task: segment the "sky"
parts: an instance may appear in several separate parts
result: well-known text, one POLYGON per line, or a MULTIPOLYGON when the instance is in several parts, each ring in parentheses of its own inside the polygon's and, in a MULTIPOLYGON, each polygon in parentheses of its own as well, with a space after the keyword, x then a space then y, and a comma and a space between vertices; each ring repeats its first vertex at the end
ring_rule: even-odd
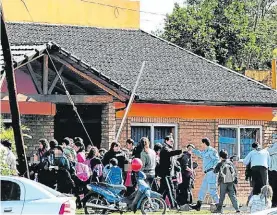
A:
MULTIPOLYGON (((140 0, 140 10, 143 11, 151 12, 160 14, 164 14, 171 13, 173 9, 175 1, 176 2, 180 4, 185 1, 183 0, 140 0)), ((141 12, 140 17, 140 28, 146 31, 150 32, 154 31, 158 29, 162 29, 163 28, 164 20, 165 16, 159 15, 154 15, 146 13, 141 12)))

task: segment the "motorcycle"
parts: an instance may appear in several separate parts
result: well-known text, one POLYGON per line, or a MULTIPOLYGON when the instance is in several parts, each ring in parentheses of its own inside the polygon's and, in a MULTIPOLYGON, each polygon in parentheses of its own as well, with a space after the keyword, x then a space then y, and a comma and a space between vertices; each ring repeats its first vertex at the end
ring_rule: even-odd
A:
POLYGON ((159 214, 166 214, 166 204, 162 197, 162 195, 156 192, 152 191, 150 187, 145 180, 146 176, 143 172, 139 171, 137 174, 137 181, 138 189, 128 197, 123 196, 124 191, 126 191, 126 187, 123 185, 117 185, 101 182, 97 182, 86 185, 89 191, 83 200, 84 204, 85 214, 106 214, 109 212, 118 212, 121 214, 128 211, 133 211, 135 212, 140 209, 142 214, 148 214, 154 212, 159 212, 159 214))

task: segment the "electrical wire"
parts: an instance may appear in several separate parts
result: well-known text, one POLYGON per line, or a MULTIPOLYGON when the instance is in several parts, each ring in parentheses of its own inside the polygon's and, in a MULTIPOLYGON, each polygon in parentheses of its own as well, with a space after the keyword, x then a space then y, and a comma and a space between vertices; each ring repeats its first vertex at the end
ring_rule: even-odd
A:
POLYGON ((61 76, 57 70, 55 65, 46 47, 47 56, 48 55, 51 62, 53 66, 55 71, 58 76, 63 87, 71 105, 72 105, 73 109, 77 116, 80 122, 81 123, 84 130, 92 146, 93 145, 94 145, 90 137, 84 124, 82 119, 79 114, 77 108, 74 103, 72 98, 67 89, 63 80, 61 76))
POLYGON ((34 21, 28 8, 27 5, 24 0, 21 0, 21 1, 24 5, 24 6, 26 9, 32 21, 33 23, 34 21))
POLYGON ((141 10, 137 10, 135 9, 122 7, 113 5, 107 4, 102 3, 88 0, 80 0, 80 1, 92 4, 95 4, 108 7, 114 8, 118 10, 119 9, 126 10, 130 11, 143 13, 155 15, 161 16, 165 16, 166 18, 166 14, 164 14, 152 12, 145 11, 141 10))

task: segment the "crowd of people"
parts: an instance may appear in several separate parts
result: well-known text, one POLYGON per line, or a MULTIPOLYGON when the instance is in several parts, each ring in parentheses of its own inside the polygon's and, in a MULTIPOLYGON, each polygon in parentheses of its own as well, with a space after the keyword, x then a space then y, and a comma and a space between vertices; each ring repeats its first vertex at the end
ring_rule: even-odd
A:
MULTIPOLYGON (((132 139, 128 139, 124 148, 117 142, 112 142, 108 151, 103 148, 99 149, 95 146, 87 145, 86 149, 82 138, 76 137, 73 139, 66 137, 59 143, 54 139, 48 142, 47 138, 38 140, 38 149, 34 156, 34 163, 30 169, 34 179, 50 187, 54 188, 63 193, 72 193, 76 195, 78 206, 82 205, 79 198, 80 190, 87 183, 103 181, 113 184, 124 184, 127 188, 126 196, 136 191, 136 172, 132 170, 130 163, 133 158, 139 158, 142 162, 142 170, 146 176, 146 180, 152 189, 161 193, 168 204, 170 208, 175 208, 179 209, 185 206, 199 211, 208 192, 216 206, 215 213, 223 213, 223 203, 227 193, 236 212, 240 212, 237 196, 236 185, 238 182, 237 171, 234 157, 228 158, 228 153, 224 149, 219 152, 211 146, 211 141, 207 138, 202 138, 202 143, 205 149, 201 151, 195 148, 194 144, 188 144, 184 150, 174 150, 174 140, 172 136, 166 136, 163 143, 155 143, 152 150, 151 143, 147 137, 142 137, 136 145, 132 139), (192 190, 194 187, 196 162, 193 162, 193 154, 202 160, 202 168, 204 175, 197 199, 197 203, 193 204, 192 190)), ((253 189, 249 197, 248 205, 250 208, 251 213, 260 210, 272 207, 277 207, 277 186, 274 182, 277 178, 277 142, 264 149, 257 143, 252 144, 253 149, 245 158, 243 162, 247 167, 245 173, 253 189)), ((4 157, 12 169, 16 168, 14 155, 4 157)), ((6 147, 10 154, 11 143, 7 141, 2 141, 1 147, 6 147)))

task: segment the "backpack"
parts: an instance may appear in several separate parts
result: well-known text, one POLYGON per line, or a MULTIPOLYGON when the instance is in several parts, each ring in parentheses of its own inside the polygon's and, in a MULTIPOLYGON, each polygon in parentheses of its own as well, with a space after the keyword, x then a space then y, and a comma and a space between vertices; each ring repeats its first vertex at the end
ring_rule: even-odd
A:
POLYGON ((234 167, 232 163, 228 161, 224 162, 220 169, 220 177, 222 178, 222 182, 225 183, 230 183, 235 181, 235 177, 236 173, 234 167))
POLYGON ((91 173, 88 166, 82 163, 77 162, 76 167, 76 174, 79 179, 83 181, 87 181, 89 178, 91 174, 91 173))

